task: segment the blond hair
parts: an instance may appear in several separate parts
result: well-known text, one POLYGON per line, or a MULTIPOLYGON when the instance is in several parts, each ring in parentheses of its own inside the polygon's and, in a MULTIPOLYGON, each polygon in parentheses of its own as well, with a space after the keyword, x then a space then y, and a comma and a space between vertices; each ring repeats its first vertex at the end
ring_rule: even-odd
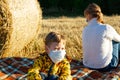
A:
POLYGON ((97 21, 101 23, 105 23, 103 21, 103 13, 101 11, 100 5, 99 7, 97 4, 93 3, 91 4, 87 5, 89 6, 84 10, 84 15, 88 15, 87 14, 91 15, 91 18, 97 18, 97 21))

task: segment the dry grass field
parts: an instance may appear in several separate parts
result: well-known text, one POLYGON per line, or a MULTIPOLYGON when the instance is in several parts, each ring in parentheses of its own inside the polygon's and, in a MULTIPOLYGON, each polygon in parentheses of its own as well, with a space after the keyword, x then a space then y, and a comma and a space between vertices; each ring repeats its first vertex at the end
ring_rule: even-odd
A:
MULTIPOLYGON (((33 58, 37 56, 44 51, 44 45, 43 41, 45 37, 48 33, 52 31, 59 32, 65 36, 66 38, 66 47, 67 55, 71 57, 72 58, 77 59, 81 59, 82 57, 82 46, 81 37, 83 28, 87 25, 86 21, 84 17, 77 17, 71 18, 63 16, 62 17, 54 18, 43 18, 43 21, 41 31, 38 38, 34 41, 22 51, 19 53, 12 56, 17 56, 24 57, 33 58)), ((104 22, 111 25, 116 29, 119 34, 120 34, 120 16, 116 15, 112 15, 114 16, 105 16, 104 18, 104 22)))

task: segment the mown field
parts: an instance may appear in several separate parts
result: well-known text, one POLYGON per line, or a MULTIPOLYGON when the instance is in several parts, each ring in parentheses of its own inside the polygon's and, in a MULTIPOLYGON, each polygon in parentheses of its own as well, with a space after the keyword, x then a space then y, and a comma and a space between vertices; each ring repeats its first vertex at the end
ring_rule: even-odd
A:
MULTIPOLYGON (((86 21, 84 17, 76 17, 72 18, 63 16, 62 17, 52 18, 54 17, 49 17, 45 18, 44 16, 43 20, 40 34, 39 34, 38 38, 34 39, 36 40, 34 41, 24 49, 24 50, 17 54, 13 55, 14 56, 19 56, 24 57, 33 58, 37 56, 41 53, 44 52, 44 42, 43 42, 45 37, 48 33, 52 31, 59 32, 65 36, 66 38, 66 49, 67 55, 74 59, 81 59, 82 57, 83 52, 82 49, 82 38, 81 40, 82 32, 83 28, 87 25, 86 21)), ((104 18, 104 22, 111 25, 116 29, 119 34, 120 34, 120 16, 116 15, 112 15, 114 16, 105 16, 104 18)))

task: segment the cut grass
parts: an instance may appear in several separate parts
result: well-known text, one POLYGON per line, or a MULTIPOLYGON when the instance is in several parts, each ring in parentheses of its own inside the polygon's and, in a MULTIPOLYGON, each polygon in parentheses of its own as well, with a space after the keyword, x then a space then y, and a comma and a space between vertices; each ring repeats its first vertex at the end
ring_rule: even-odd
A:
MULTIPOLYGON (((48 33, 52 31, 59 32, 65 36, 66 38, 66 47, 67 55, 74 59, 79 59, 79 61, 82 57, 83 52, 82 51, 82 41, 81 37, 83 28, 85 27, 87 23, 86 22, 85 18, 81 17, 70 18, 68 17, 62 16, 64 17, 55 18, 51 18, 43 19, 42 27, 38 38, 34 41, 33 42, 30 46, 26 48, 21 52, 18 54, 16 54, 17 56, 33 58, 39 55, 39 53, 45 52, 44 51, 44 45, 43 40, 48 33)), ((109 24, 115 28, 120 35, 120 16, 116 15, 112 16, 105 16, 104 19, 105 23, 109 24)))

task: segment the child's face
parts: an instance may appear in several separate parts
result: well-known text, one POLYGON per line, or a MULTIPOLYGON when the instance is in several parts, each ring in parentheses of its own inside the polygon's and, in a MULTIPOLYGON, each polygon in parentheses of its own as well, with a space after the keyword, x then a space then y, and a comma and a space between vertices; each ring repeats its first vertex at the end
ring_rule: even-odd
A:
POLYGON ((65 50, 65 41, 63 40, 62 39, 60 43, 54 42, 51 43, 49 47, 47 45, 48 49, 47 47, 47 53, 50 53, 50 51, 55 50, 65 50))

